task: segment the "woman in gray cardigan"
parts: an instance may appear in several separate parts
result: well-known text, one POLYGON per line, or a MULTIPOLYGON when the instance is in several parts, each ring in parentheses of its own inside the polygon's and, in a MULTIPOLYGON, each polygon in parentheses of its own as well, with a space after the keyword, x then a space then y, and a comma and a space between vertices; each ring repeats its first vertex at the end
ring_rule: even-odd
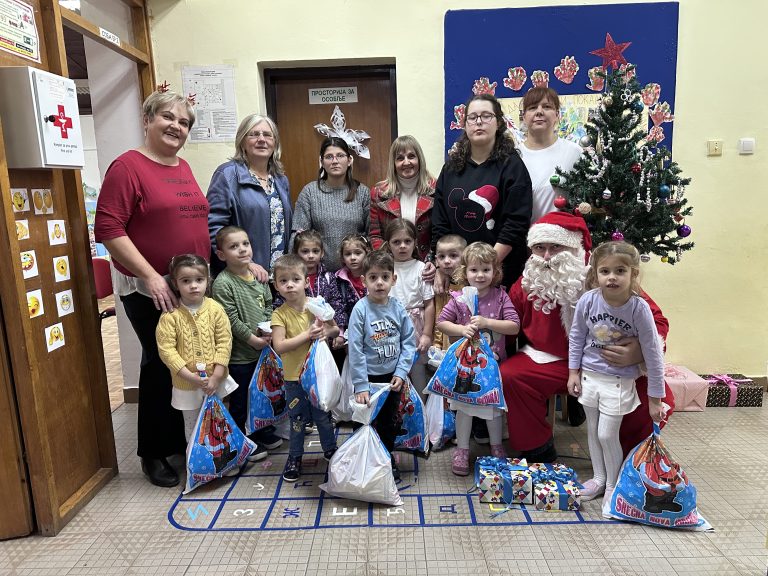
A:
POLYGON ((352 177, 353 158, 346 142, 342 138, 330 137, 324 140, 320 149, 320 168, 317 180, 304 186, 297 199, 294 212, 293 225, 293 235, 301 230, 312 229, 317 230, 323 238, 324 265, 327 271, 335 272, 343 266, 340 253, 341 239, 350 234, 360 234, 367 237, 369 232, 370 212, 370 190, 352 177))

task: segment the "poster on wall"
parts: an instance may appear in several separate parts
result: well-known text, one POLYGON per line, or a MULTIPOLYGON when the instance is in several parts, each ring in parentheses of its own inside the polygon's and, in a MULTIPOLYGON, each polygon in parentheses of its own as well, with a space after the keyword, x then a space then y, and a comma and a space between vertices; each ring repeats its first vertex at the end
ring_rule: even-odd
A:
POLYGON ((35 250, 22 251, 20 254, 22 273, 24 279, 28 279, 38 275, 38 268, 35 250))
POLYGON ((526 137, 520 126, 519 103, 527 91, 534 86, 545 86, 556 90, 561 99, 560 136, 578 142, 583 132, 583 124, 604 88, 604 80, 598 74, 604 63, 606 54, 635 65, 637 78, 643 88, 644 118, 654 118, 653 123, 665 146, 672 150, 672 128, 669 122, 675 99, 679 5, 675 2, 617 4, 447 11, 444 22, 445 111, 444 118, 447 151, 462 133, 464 119, 464 104, 473 94, 490 93, 500 100, 508 126, 519 141, 526 137), (483 42, 449 41, 466 36, 467 30, 483 30, 483 42), (544 43, 541 35, 542 26, 559 33, 551 34, 544 43), (661 115, 664 123, 662 131, 655 120, 661 115), (509 30, 515 30, 512 42, 509 36, 509 30))
POLYGON ((30 210, 28 193, 26 188, 11 188, 10 191, 12 204, 12 208, 14 213, 26 212, 30 210))
POLYGON ((66 244, 67 240, 64 220, 50 220, 47 222, 48 232, 48 236, 50 245, 57 245, 66 244))
POLYGON ((0 50, 40 63, 39 42, 38 33, 34 17, 34 10, 32 6, 19 0, 0 0, 0 50))
POLYGON ((74 301, 71 289, 54 294, 57 306, 58 316, 61 317, 73 313, 75 309, 74 305, 74 301))
POLYGON ((68 256, 53 257, 54 278, 55 282, 65 281, 70 279, 70 270, 69 265, 68 256))
POLYGON ((238 126, 235 94, 234 75, 234 67, 230 65, 206 66, 205 67, 189 66, 182 67, 182 88, 185 95, 194 100, 196 118, 195 123, 189 134, 189 141, 194 143, 209 142, 231 142, 235 140, 236 131, 238 126))
POLYGON ((30 291, 26 294, 27 298, 29 315, 30 318, 35 318, 44 314, 44 309, 42 292, 41 288, 36 290, 30 291))
POLYGON ((50 352, 61 347, 65 346, 65 336, 62 322, 57 324, 44 328, 47 351, 50 352))

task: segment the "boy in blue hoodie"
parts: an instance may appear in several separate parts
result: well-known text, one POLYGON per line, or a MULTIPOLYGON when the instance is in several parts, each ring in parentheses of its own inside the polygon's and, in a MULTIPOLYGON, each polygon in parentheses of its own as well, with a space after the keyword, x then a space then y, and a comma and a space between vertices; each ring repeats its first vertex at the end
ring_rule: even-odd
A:
MULTIPOLYGON (((398 412, 401 395, 408 393, 404 384, 413 363, 416 350, 413 324, 403 306, 394 298, 390 298, 389 293, 396 280, 392 255, 383 251, 373 251, 366 256, 363 267, 365 285, 369 294, 359 300, 352 310, 347 330, 349 363, 356 399, 358 403, 368 403, 370 396, 370 382, 389 383, 391 388, 386 400, 379 413, 372 423, 387 450, 392 453, 396 437, 401 425, 401 416, 398 412)), ((400 475, 393 456, 392 467, 395 480, 399 480, 400 475)))

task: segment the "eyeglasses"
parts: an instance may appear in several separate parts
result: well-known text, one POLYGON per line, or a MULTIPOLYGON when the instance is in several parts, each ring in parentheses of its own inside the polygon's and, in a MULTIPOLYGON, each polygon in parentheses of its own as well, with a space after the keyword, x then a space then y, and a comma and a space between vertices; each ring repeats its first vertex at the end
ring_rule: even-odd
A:
POLYGON ((469 123, 488 123, 495 119, 496 115, 492 113, 488 112, 484 112, 480 114, 473 113, 466 116, 466 121, 469 123))
POLYGON ((274 137, 273 133, 266 131, 253 130, 247 134, 248 138, 253 139, 258 139, 260 136, 266 140, 272 140, 274 137))
POLYGON ((330 162, 331 162, 335 159, 339 161, 340 162, 344 159, 348 158, 348 154, 342 153, 338 153, 336 154, 327 154, 323 156, 323 160, 330 162))

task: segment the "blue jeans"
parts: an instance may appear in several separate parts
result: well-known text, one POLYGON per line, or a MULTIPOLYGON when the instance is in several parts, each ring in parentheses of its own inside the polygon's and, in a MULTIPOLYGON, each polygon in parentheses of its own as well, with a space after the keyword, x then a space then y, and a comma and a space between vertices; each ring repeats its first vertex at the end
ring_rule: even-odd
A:
POLYGON ((301 457, 304 452, 304 440, 305 436, 304 425, 307 421, 314 421, 318 431, 323 452, 336 448, 336 441, 329 413, 323 411, 313 406, 309 400, 307 393, 297 381, 285 381, 285 388, 286 400, 289 410, 289 415, 291 423, 290 434, 289 457, 301 457))

